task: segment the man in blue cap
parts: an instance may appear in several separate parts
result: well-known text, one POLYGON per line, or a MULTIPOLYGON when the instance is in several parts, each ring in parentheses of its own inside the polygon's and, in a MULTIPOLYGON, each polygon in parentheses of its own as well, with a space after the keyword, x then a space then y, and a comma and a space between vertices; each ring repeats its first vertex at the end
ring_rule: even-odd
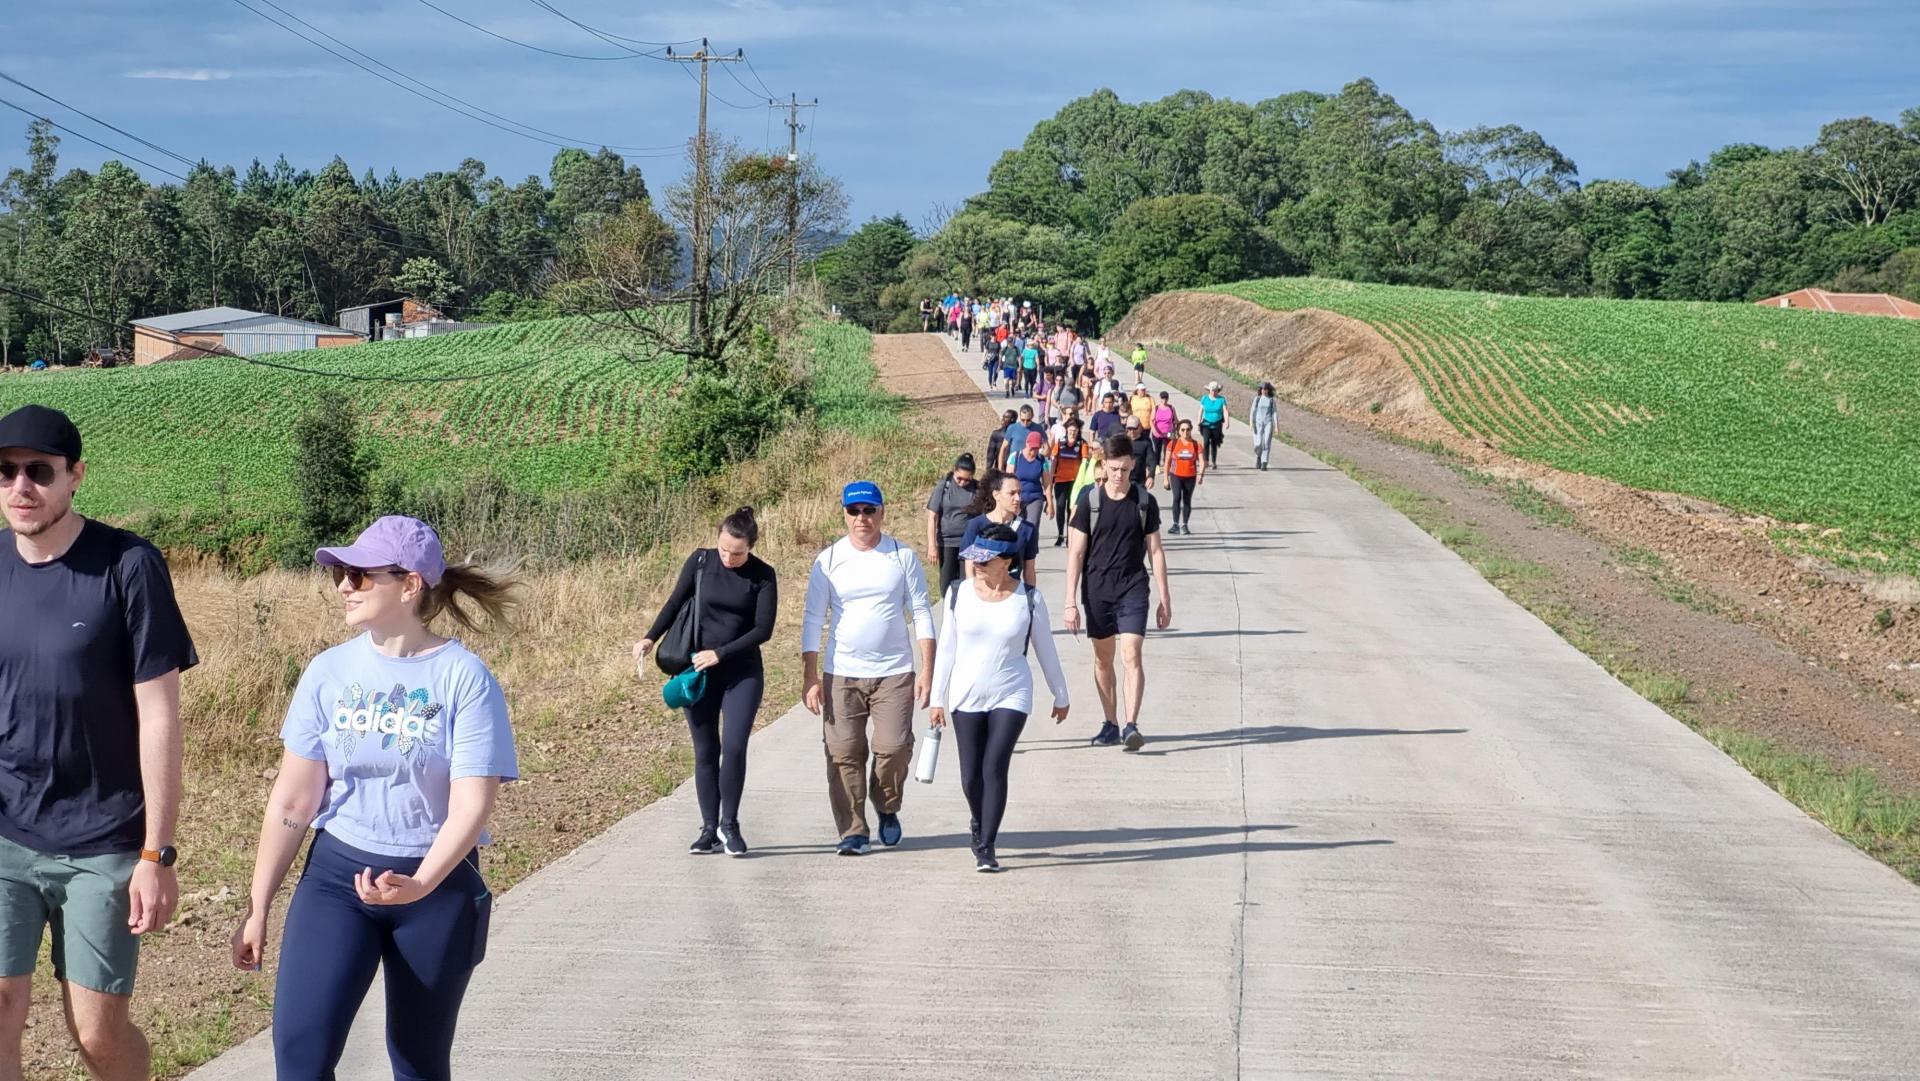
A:
POLYGON ((842 498, 847 535, 818 554, 810 571, 802 625, 803 702, 812 713, 824 713, 824 738, 831 804, 840 838, 839 855, 862 856, 871 847, 866 805, 870 797, 879 814, 879 838, 888 847, 899 843, 903 835, 898 815, 911 762, 913 708, 927 705, 934 658, 935 630, 925 575, 915 550, 884 533, 885 509, 881 491, 874 482, 862 480, 845 485, 842 498), (830 640, 823 680, 820 659, 823 631, 830 640))

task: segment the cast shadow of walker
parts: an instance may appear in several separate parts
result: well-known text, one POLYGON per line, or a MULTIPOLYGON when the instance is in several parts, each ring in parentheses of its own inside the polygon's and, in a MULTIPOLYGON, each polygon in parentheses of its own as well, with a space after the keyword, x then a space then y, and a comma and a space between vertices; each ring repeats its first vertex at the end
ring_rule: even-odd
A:
MULTIPOLYGON (((1395 728, 1318 728, 1304 726, 1275 724, 1200 732, 1183 732, 1152 736, 1146 748, 1131 754, 1135 757, 1152 757, 1184 752, 1325 739, 1388 736, 1455 735, 1470 732, 1465 728, 1399 729, 1395 728)), ((1088 748, 1085 739, 1065 739, 1023 740, 1016 749, 1016 754, 1088 748)), ((1093 748, 1091 754, 1103 749, 1093 748)))
MULTIPOLYGON (((1296 852, 1387 845, 1395 842, 1381 838, 1335 841, 1269 841, 1252 839, 1255 834, 1296 829, 1292 824, 1252 825, 1240 825, 1025 831, 1002 830, 997 840, 998 856, 1023 868, 1074 867, 1194 859, 1243 853, 1296 852), (1182 844, 1178 842, 1220 837, 1202 844, 1182 844)), ((913 839, 915 848, 963 848, 970 845, 970 838, 962 834, 942 834, 913 839)))

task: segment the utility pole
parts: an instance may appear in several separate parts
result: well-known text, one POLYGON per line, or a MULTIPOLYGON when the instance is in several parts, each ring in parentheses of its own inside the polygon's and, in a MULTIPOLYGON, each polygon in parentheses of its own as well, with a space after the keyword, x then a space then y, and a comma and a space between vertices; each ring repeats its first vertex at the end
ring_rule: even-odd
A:
POLYGON ((787 211, 788 244, 787 263, 787 291, 790 296, 797 291, 798 245, 799 162, 797 150, 797 136, 804 126, 798 122, 799 110, 818 108, 818 98, 809 103, 799 103, 795 95, 790 94, 790 103, 769 102, 769 108, 786 108, 789 114, 786 121, 790 134, 790 142, 787 166, 789 173, 789 187, 787 211))
POLYGON ((706 219, 706 203, 709 186, 709 157, 707 127, 707 111, 710 62, 744 62, 744 50, 737 50, 732 56, 715 56, 710 53, 707 40, 703 38, 700 49, 688 56, 677 55, 668 47, 665 59, 675 62, 698 64, 700 90, 696 144, 696 173, 693 206, 693 236, 694 252, 693 281, 695 294, 690 313, 690 332, 695 344, 704 347, 707 339, 707 319, 710 300, 710 260, 711 228, 706 219))

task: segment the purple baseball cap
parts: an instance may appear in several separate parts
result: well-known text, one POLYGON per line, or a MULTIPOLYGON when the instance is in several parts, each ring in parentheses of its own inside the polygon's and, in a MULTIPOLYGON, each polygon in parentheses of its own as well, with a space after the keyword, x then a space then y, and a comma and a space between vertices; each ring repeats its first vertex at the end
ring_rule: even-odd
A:
POLYGON ((386 516, 377 520, 361 533, 351 545, 318 549, 314 557, 320 565, 367 569, 391 566, 419 574, 429 587, 440 584, 446 569, 442 545, 436 532, 424 522, 406 516, 386 516))

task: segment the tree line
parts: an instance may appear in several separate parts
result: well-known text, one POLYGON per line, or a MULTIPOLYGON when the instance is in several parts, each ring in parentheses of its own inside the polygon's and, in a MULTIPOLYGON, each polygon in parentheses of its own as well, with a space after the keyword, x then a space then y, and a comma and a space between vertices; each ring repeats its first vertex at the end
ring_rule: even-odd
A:
POLYGON ((827 294, 849 317, 875 329, 918 329, 918 302, 952 292, 1029 298, 1089 329, 1114 320, 1154 292, 1270 275, 1317 275, 1362 281, 1541 295, 1724 301, 1753 300, 1815 284, 1846 291, 1887 291, 1920 300, 1920 108, 1907 110, 1897 124, 1866 118, 1835 120, 1805 147, 1728 146, 1672 172, 1658 188, 1623 180, 1581 182, 1575 163, 1536 132, 1509 125, 1446 133, 1407 111, 1368 78, 1329 94, 1300 91, 1250 105, 1187 89, 1157 101, 1130 105, 1106 89, 1069 103, 991 166, 985 189, 950 215, 915 228, 899 215, 869 221, 818 263, 827 294))
MULTIPOLYGON (((406 292, 432 296, 463 316, 486 322, 550 314, 557 269, 607 222, 640 213, 655 221, 642 171, 611 150, 561 149, 545 177, 531 176, 511 185, 474 159, 420 177, 355 175, 338 156, 318 172, 294 168, 282 157, 269 166, 256 159, 243 173, 202 163, 188 170, 182 183, 151 184, 126 165, 110 160, 97 171, 58 171, 59 138, 44 120, 27 128, 27 162, 0 181, 0 280, 79 313, 68 314, 0 293, 0 361, 71 361, 88 350, 125 346, 127 335, 112 324, 169 312, 225 305, 331 323, 340 309, 406 292)), ((671 264, 675 238, 663 226, 652 241, 671 264)))

